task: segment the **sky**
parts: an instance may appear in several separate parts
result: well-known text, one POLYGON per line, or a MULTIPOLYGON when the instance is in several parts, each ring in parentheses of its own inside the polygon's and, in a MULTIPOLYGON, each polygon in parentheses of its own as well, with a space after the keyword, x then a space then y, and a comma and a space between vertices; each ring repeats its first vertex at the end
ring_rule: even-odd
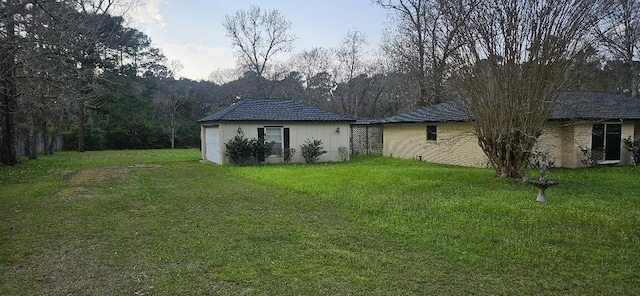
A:
MULTIPOLYGON (((368 48, 378 48, 386 18, 386 11, 369 0, 263 0, 259 1, 233 0, 139 0, 138 5, 130 9, 126 17, 129 21, 128 26, 141 30, 151 38, 153 46, 161 49, 169 61, 177 59, 184 67, 177 76, 197 80, 206 80, 211 72, 217 69, 235 68, 236 59, 222 23, 225 15, 232 15, 239 10, 246 10, 253 4, 264 10, 278 10, 292 25, 292 34, 296 36, 292 53, 300 52, 314 47, 337 48, 348 31, 356 29, 367 34, 368 48)), ((283 54, 275 58, 284 61, 289 56, 283 54)))

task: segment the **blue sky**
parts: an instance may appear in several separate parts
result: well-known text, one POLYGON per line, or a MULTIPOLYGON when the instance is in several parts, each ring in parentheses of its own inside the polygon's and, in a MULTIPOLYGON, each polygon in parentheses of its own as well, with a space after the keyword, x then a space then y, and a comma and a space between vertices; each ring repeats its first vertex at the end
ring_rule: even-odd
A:
MULTIPOLYGON (((293 53, 314 47, 336 48, 347 32, 354 29, 364 32, 367 36, 369 48, 377 48, 381 38, 381 33, 386 21, 386 11, 367 0, 266 0, 258 1, 228 0, 140 0, 140 4, 129 12, 130 25, 144 31, 152 40, 154 46, 162 50, 169 60, 178 60, 185 67, 178 75, 197 80, 206 79, 213 70, 235 67, 235 59, 232 54, 231 41, 227 39, 222 23, 225 15, 231 15, 241 9, 246 9, 255 4, 265 10, 277 9, 292 25, 292 32, 296 37, 293 53)), ((288 56, 282 55, 277 59, 285 60, 288 56)))

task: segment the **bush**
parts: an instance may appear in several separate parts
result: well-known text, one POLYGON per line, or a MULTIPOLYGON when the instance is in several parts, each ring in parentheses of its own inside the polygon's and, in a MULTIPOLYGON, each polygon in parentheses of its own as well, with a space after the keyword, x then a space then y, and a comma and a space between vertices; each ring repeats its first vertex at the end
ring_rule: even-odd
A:
POLYGON ((633 141, 630 135, 627 139, 623 139, 624 147, 631 153, 630 158, 634 165, 636 165, 640 163, 640 139, 633 141))
POLYGON ((582 153, 582 157, 581 161, 584 166, 589 167, 593 167, 597 166, 602 159, 605 153, 604 149, 593 149, 585 148, 581 146, 579 146, 579 148, 582 153))
POLYGON ((281 155, 283 162, 288 163, 291 161, 296 152, 296 149, 294 148, 286 148, 282 150, 281 155))
POLYGON ((263 162, 270 153, 275 142, 265 142, 264 139, 256 139, 254 138, 250 140, 238 135, 231 139, 225 144, 226 150, 225 154, 233 164, 240 164, 244 163, 253 156, 257 163, 263 162))
POLYGON ((301 153, 304 158, 306 163, 312 163, 317 161, 320 155, 327 153, 327 151, 323 149, 322 145, 321 140, 315 139, 311 140, 307 139, 303 145, 301 145, 301 153))
POLYGON ((347 147, 341 146, 338 149, 340 156, 341 161, 347 161, 349 158, 349 152, 347 147))
POLYGON ((252 156, 253 149, 252 148, 251 141, 241 136, 236 136, 229 140, 225 145, 226 149, 225 156, 229 157, 230 161, 235 164, 242 164, 252 156))
MULTIPOLYGON (((105 138, 106 132, 102 129, 90 123, 86 123, 84 131, 84 149, 87 151, 91 151, 104 150, 107 148, 105 138)), ((67 142, 64 148, 68 150, 73 150, 77 149, 78 143, 78 129, 77 125, 72 125, 66 132, 67 138, 67 142)))
POLYGON ((270 155, 270 153, 273 147, 274 143, 275 142, 267 142, 266 143, 264 139, 257 139, 253 138, 250 142, 251 148, 252 153, 251 154, 255 159, 257 163, 264 162, 266 158, 266 156, 270 155))
POLYGON ((529 167, 533 168, 538 170, 540 175, 540 179, 546 179, 546 174, 548 170, 555 167, 555 161, 551 155, 550 152, 546 151, 534 150, 531 154, 529 158, 529 164, 528 162, 529 167))

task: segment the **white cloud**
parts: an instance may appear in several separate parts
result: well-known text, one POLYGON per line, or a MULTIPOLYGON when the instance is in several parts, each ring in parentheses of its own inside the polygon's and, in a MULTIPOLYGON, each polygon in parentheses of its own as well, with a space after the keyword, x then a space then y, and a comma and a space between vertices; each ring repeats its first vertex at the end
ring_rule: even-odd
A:
POLYGON ((235 59, 229 48, 221 47, 210 47, 188 43, 189 44, 166 44, 161 47, 168 60, 178 60, 185 68, 177 75, 195 80, 206 80, 211 72, 217 69, 225 69, 235 67, 235 59))
POLYGON ((140 0, 128 11, 128 20, 136 27, 148 28, 149 27, 156 27, 161 29, 165 29, 167 25, 165 21, 163 16, 160 11, 160 7, 162 0, 140 0))

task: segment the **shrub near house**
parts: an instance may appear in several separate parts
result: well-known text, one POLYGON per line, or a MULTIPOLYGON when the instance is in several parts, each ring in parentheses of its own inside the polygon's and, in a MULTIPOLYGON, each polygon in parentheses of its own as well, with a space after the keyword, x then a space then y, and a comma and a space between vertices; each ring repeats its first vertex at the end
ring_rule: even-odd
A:
POLYGON ((323 148, 321 140, 313 139, 314 140, 307 139, 305 143, 301 147, 301 151, 306 163, 312 163, 317 161, 319 157, 328 152, 323 148))
POLYGON ((254 138, 250 140, 241 136, 236 136, 229 140, 225 145, 226 150, 225 154, 233 164, 243 164, 252 157, 255 162, 258 163, 264 162, 266 157, 271 152, 274 142, 267 142, 263 139, 256 139, 254 138))
POLYGON ((630 152, 630 159, 633 164, 636 165, 640 162, 640 139, 636 139, 635 141, 630 137, 627 138, 623 140, 625 148, 630 152))

